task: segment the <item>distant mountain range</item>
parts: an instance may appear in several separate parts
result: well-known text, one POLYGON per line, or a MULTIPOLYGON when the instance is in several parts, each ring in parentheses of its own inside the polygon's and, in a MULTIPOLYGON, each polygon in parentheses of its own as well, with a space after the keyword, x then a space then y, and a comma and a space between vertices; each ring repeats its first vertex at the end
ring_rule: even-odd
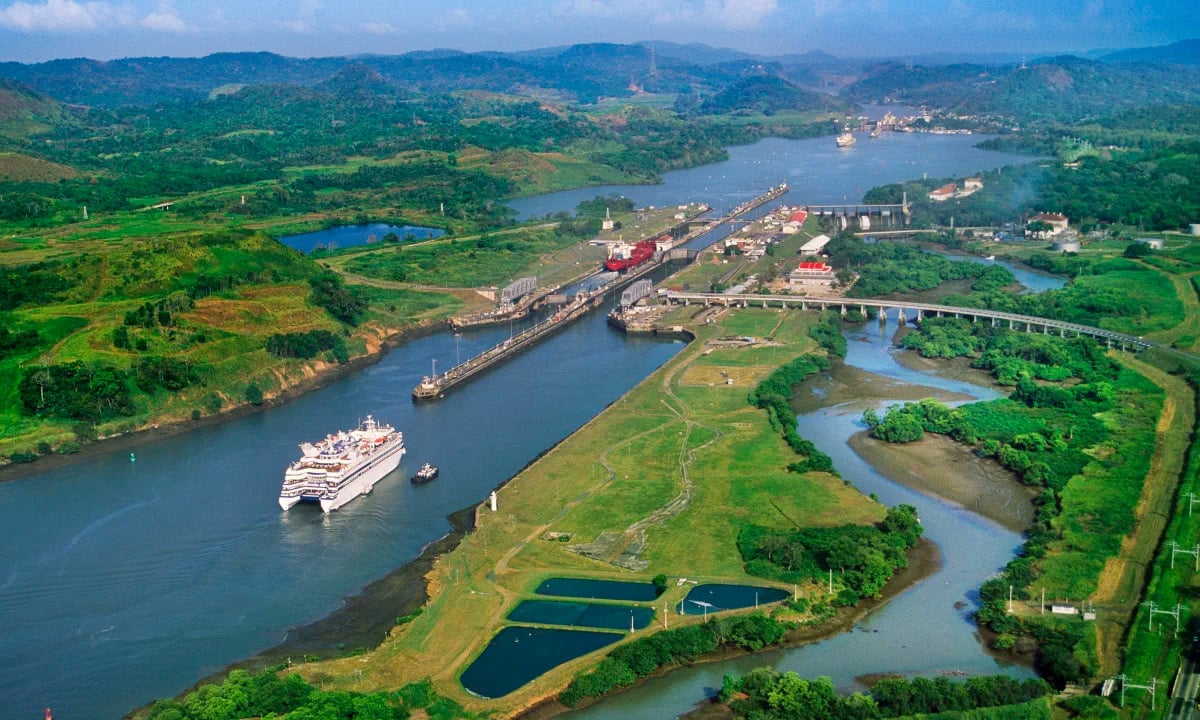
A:
MULTIPOLYGON (((963 56, 935 55, 887 61, 835 57, 823 52, 766 56, 704 45, 650 41, 630 45, 593 43, 509 53, 438 50, 391 56, 372 55, 300 59, 268 53, 221 53, 199 58, 136 58, 108 61, 68 59, 35 64, 0 63, 0 77, 70 105, 113 107, 198 99, 238 90, 247 85, 293 85, 328 93, 363 93, 406 97, 414 94, 480 90, 588 104, 604 97, 628 97, 640 92, 678 94, 695 99, 692 107, 717 112, 733 109, 842 109, 844 103, 828 95, 840 92, 847 101, 864 102, 886 101, 1037 119, 1075 120, 1152 103, 1200 103, 1200 39, 1165 46, 1107 52, 1095 61, 1067 55, 1022 63, 1011 55, 979 55, 976 62, 945 62, 963 56)), ((36 127, 38 112, 53 120, 44 104, 31 111, 28 127, 36 127)), ((19 86, 7 85, 10 94, 19 86)))
POLYGON ((1164 46, 1128 49, 1111 52, 1101 57, 1103 61, 1120 63, 1131 62, 1161 63, 1185 65, 1200 65, 1200 39, 1189 39, 1164 46))

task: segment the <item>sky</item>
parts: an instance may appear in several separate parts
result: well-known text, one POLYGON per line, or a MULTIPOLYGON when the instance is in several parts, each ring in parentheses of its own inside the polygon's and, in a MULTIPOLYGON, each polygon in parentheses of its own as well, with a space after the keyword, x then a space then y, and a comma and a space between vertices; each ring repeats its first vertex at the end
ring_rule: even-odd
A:
POLYGON ((0 61, 39 62, 57 58, 88 57, 99 59, 151 56, 193 57, 224 51, 268 51, 294 57, 400 53, 439 48, 510 51, 588 42, 634 42, 648 40, 703 43, 768 55, 822 50, 844 58, 923 54, 933 52, 1000 52, 1027 55, 1161 45, 1200 35, 1200 2, 1194 0, 758 0, 351 0, 0 0, 0 61))

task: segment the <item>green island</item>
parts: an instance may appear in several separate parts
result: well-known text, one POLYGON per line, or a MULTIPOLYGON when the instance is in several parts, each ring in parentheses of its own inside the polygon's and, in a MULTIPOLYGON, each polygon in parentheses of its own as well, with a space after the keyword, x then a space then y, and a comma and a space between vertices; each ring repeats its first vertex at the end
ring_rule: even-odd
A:
POLYGON ((1170 549, 1191 546, 1200 524, 1190 513, 1200 459, 1194 442, 1200 339, 1197 244, 1179 229, 1200 218, 1200 130, 1191 104, 1154 106, 1152 81, 1191 101, 1200 83, 1191 70, 1144 77, 1120 104, 1091 76, 1130 81, 1129 70, 1052 58, 1036 71, 1079 79, 1072 101, 1050 102, 1011 68, 982 87, 973 68, 881 68, 833 97, 782 79, 689 75, 691 94, 649 85, 649 98, 583 78, 614 59, 591 57, 568 88, 570 100, 547 100, 463 85, 417 60, 428 84, 401 94, 372 66, 351 63, 333 74, 298 61, 293 73, 324 73, 321 83, 259 84, 199 98, 184 84, 152 106, 127 104, 120 82, 61 100, 6 80, 0 96, 21 111, 5 116, 0 165, 0 448, 8 478, 107 438, 168 426, 176 429, 287 398, 376 357, 405 336, 437 328, 453 314, 491 307, 478 291, 529 273, 564 283, 604 255, 586 241, 625 229, 649 238, 671 226, 671 211, 645 212, 618 198, 597 198, 568 213, 517 223, 501 199, 590 185, 655 181, 662 172, 724 159, 726 146, 767 137, 810 137, 839 131, 853 102, 891 98, 941 107, 940 126, 995 130, 1018 117, 1028 128, 988 142, 1038 153, 1050 161, 981 174, 983 189, 945 204, 928 197, 955 177, 914 181, 870 189, 865 202, 911 202, 916 243, 870 242, 809 217, 801 230, 751 261, 732 251, 707 253, 664 284, 713 293, 739 283, 776 294, 802 243, 825 231, 835 236, 825 249, 850 312, 687 306, 664 308, 658 326, 679 328, 693 338, 673 359, 499 489, 497 511, 476 507, 471 530, 428 571, 424 606, 403 614, 379 646, 249 672, 239 669, 176 699, 161 699, 137 713, 147 719, 505 717, 562 711, 681 665, 769 647, 801 644, 841 631, 937 566, 912 506, 886 507, 856 490, 817 446, 797 433, 795 391, 845 354, 843 327, 873 320, 853 310, 853 298, 910 299, 1074 322, 1146 338, 1158 347, 1134 356, 1085 338, 1059 337, 930 316, 899 338, 906 362, 987 372, 1006 398, 954 406, 930 398, 864 415, 863 452, 929 453, 931 435, 1005 469, 1030 489, 1034 510, 1024 546, 999 577, 981 579, 978 621, 991 648, 1031 662, 1043 680, 882 678, 866 692, 840 697, 829 680, 763 670, 724 679, 717 711, 730 717, 959 718, 1163 717, 1164 709, 1138 701, 1121 708, 1087 690, 1109 677, 1170 677, 1187 663, 1187 637, 1150 631, 1155 607, 1200 611, 1200 575, 1170 549), (515 621, 509 615, 550 580, 566 578, 653 585, 653 600, 594 602, 631 610, 629 629, 492 699, 464 687, 464 673, 506 629, 549 630, 559 623, 515 621), (299 253, 276 240, 291 233, 367 221, 445 230, 432 240, 386 236, 361 247, 299 253), (779 592, 783 600, 714 616, 680 611, 696 583, 743 585, 779 592), (1008 270, 925 253, 920 246, 1012 260, 1071 279, 1060 290, 1021 294, 1008 270), (1082 244, 1054 249, 1033 212, 1067 213, 1082 244), (1071 616, 1044 612, 1047 599, 1078 604, 1071 616), (1013 243, 998 233, 1007 223, 1027 240, 1013 243), (85 100, 97 111, 78 113, 65 103, 85 100), (650 620, 634 629, 633 609, 650 620))

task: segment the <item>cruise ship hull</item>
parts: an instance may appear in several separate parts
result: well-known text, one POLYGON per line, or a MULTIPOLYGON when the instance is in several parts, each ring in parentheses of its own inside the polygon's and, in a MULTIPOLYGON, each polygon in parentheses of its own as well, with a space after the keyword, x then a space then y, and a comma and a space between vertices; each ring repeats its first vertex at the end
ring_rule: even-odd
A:
POLYGON ((323 512, 327 513, 337 509, 359 496, 370 492, 375 484, 398 467, 405 452, 405 447, 401 444, 394 448, 383 452, 379 458, 373 458, 372 461, 357 471, 356 475, 335 492, 304 492, 299 495, 287 496, 281 495, 278 502, 284 511, 301 502, 312 502, 320 505, 323 512))

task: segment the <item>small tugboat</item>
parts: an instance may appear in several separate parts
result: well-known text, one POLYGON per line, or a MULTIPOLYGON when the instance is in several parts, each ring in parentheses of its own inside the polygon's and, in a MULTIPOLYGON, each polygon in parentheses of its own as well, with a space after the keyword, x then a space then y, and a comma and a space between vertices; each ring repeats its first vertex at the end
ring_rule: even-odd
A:
POLYGON ((411 478, 412 484, 420 484, 428 482, 434 479, 438 476, 439 471, 438 467, 426 462, 411 478))

